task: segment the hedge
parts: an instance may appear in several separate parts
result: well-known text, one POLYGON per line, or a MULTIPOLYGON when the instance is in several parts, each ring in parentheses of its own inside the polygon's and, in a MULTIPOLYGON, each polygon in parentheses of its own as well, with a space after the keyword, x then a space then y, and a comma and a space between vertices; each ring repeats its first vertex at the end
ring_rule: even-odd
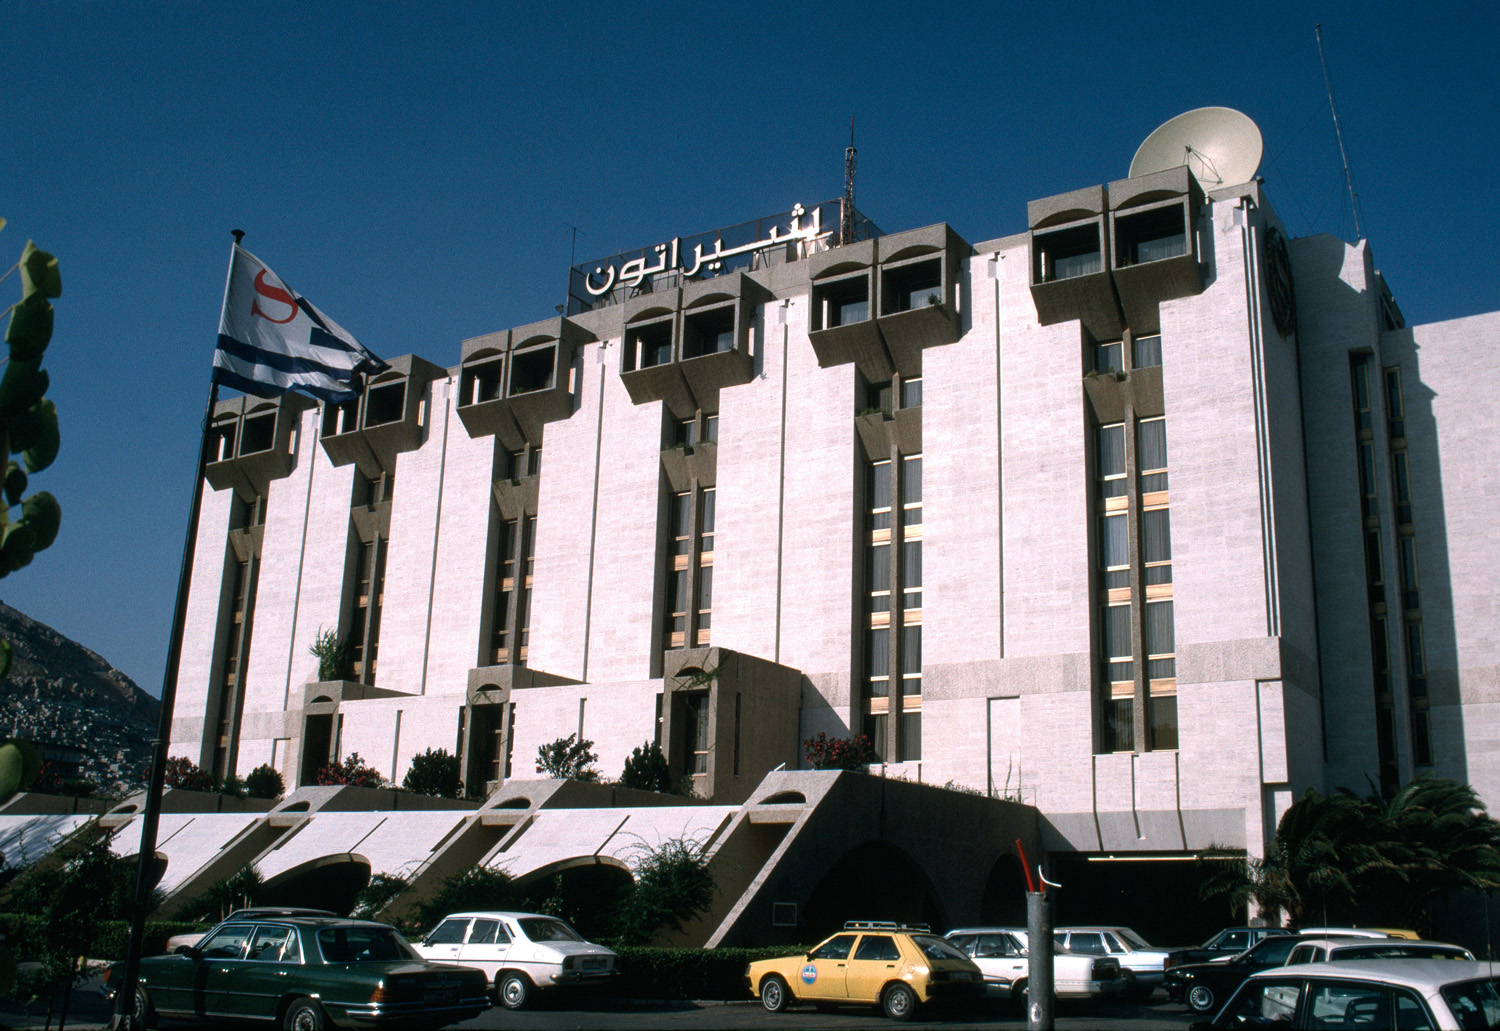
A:
MULTIPOLYGON (((0 913, 0 931, 6 943, 21 957, 34 955, 38 950, 46 926, 42 917, 19 913, 0 913)), ((121 920, 107 920, 100 923, 97 935, 84 951, 90 959, 123 960, 129 936, 129 922, 121 920)), ((164 953, 167 940, 177 934, 206 931, 208 926, 198 922, 147 920, 145 927, 143 955, 164 953)))
POLYGON ((748 1000, 752 997, 745 983, 746 968, 751 961, 805 954, 807 948, 793 945, 754 948, 680 949, 649 947, 621 947, 614 949, 620 956, 620 975, 612 989, 621 996, 655 999, 748 1000))

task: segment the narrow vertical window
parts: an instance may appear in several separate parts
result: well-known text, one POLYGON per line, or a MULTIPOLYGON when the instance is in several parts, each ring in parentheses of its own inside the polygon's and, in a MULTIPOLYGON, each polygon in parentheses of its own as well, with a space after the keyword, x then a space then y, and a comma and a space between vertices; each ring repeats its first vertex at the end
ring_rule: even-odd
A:
POLYGON ((1098 427, 1097 435, 1099 491, 1103 498, 1124 497, 1128 489, 1126 464, 1125 427, 1123 423, 1098 427))
POLYGON ((529 637, 531 606, 534 579, 536 516, 530 515, 525 518, 522 528, 519 563, 522 575, 518 619, 518 631, 517 664, 526 666, 529 650, 529 637))
POLYGON ((1168 469, 1166 426, 1164 418, 1142 419, 1138 425, 1138 462, 1140 470, 1141 490, 1143 494, 1168 490, 1168 469))

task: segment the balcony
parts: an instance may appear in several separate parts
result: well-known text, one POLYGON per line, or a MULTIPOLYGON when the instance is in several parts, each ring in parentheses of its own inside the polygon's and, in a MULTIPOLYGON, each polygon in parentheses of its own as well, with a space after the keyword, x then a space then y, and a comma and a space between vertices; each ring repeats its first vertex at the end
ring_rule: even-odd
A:
POLYGON ((295 466, 294 436, 303 412, 316 404, 312 399, 298 393, 288 393, 275 400, 246 396, 217 401, 209 430, 210 442, 206 478, 215 491, 233 487, 246 501, 265 493, 270 482, 287 476, 295 466))
POLYGON ((410 355, 392 360, 389 369, 370 381, 361 397, 341 404, 324 404, 320 441, 335 467, 354 463, 365 476, 373 479, 393 469, 396 454, 416 449, 420 445, 428 413, 428 389, 432 381, 446 376, 446 370, 417 356, 410 355))

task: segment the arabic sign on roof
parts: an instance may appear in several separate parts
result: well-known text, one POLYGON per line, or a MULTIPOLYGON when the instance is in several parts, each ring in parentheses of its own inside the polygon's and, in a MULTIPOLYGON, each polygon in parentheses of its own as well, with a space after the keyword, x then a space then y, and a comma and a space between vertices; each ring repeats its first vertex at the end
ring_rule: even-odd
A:
MULTIPOLYGON (((840 201, 827 201, 808 210, 799 204, 788 212, 686 238, 676 237, 655 245, 576 265, 570 271, 567 314, 574 314, 622 302, 628 298, 682 285, 689 281, 796 260, 833 245, 840 215, 840 201)), ((881 235, 878 228, 856 212, 857 239, 869 239, 881 235)))

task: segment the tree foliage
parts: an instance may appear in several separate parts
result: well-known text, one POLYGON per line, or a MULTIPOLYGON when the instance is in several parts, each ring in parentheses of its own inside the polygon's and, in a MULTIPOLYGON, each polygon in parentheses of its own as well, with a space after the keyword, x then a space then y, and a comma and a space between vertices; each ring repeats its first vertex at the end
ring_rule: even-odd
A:
POLYGON ((673 789, 669 765, 660 747, 652 742, 646 742, 640 747, 634 748, 630 757, 626 760, 619 782, 624 787, 667 793, 671 793, 673 789))
POLYGON ((1451 890, 1462 888, 1490 891, 1500 888, 1500 823, 1489 816, 1471 786, 1424 775, 1385 799, 1377 794, 1363 799, 1344 789, 1326 796, 1311 788, 1284 813, 1266 857, 1247 860, 1220 848, 1206 851, 1203 858, 1231 861, 1205 885, 1204 895, 1222 897, 1237 906, 1252 902, 1264 912, 1284 911, 1290 926, 1359 922, 1428 931, 1432 901, 1451 890))
POLYGON ((416 906, 415 916, 423 932, 430 931, 446 915, 453 912, 514 909, 519 897, 512 878, 503 871, 482 866, 475 866, 443 880, 433 894, 416 906))
POLYGON ((97 937, 104 921, 128 917, 134 887, 135 863, 114 855, 109 846, 110 836, 94 822, 81 828, 40 861, 18 874, 0 901, 8 911, 28 913, 40 917, 41 937, 31 943, 41 967, 28 982, 37 994, 55 997, 60 992, 67 993, 87 972, 80 962, 87 948, 97 937))
POLYGON ((613 921, 616 940, 622 945, 646 945, 663 929, 681 930, 684 923, 707 911, 712 903, 715 887, 704 845, 694 839, 668 839, 655 847, 644 844, 638 846, 634 865, 635 885, 614 904, 613 921))
POLYGON ((281 798, 285 792, 284 780, 278 771, 268 764, 262 764, 250 772, 244 780, 244 787, 249 797, 259 799, 276 800, 281 798))
POLYGON ((594 741, 587 739, 577 740, 577 734, 571 734, 564 738, 559 738, 538 748, 536 772, 545 774, 550 777, 586 781, 598 781, 598 771, 592 767, 599 757, 591 751, 594 741))
POLYGON ((411 767, 403 780, 402 786, 407 790, 425 795, 458 798, 463 792, 459 758, 443 749, 429 749, 413 757, 411 767))
POLYGON ((820 732, 817 736, 803 742, 805 758, 811 768, 820 770, 839 769, 861 771, 879 760, 870 738, 866 735, 856 735, 846 738, 829 738, 826 733, 820 732))
POLYGON ((315 778, 318 785, 328 786, 339 785, 376 788, 384 785, 385 781, 382 775, 363 760, 357 752, 348 755, 342 763, 332 763, 318 769, 315 778))
POLYGON ((347 680, 353 677, 353 640, 345 635, 341 635, 336 628, 326 630, 320 627, 314 641, 309 647, 309 653, 318 660, 318 678, 319 682, 347 680))
POLYGON ((164 775, 164 783, 169 788, 192 791, 213 792, 216 786, 215 778, 208 772, 202 769, 190 759, 184 756, 173 756, 166 761, 164 775))

